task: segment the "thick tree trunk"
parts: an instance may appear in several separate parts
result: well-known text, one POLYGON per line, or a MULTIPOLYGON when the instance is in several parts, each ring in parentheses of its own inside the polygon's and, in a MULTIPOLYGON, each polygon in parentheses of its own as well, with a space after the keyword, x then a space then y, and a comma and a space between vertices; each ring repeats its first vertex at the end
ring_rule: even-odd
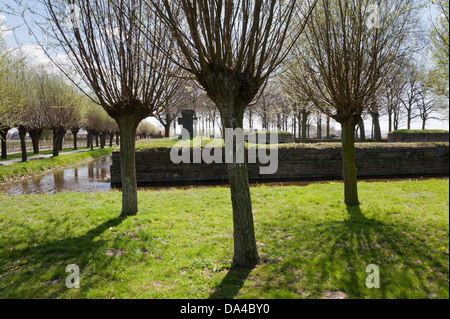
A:
POLYGON ((10 130, 7 128, 0 130, 1 142, 1 159, 7 159, 7 132, 10 130))
POLYGON ((67 130, 63 128, 61 128, 59 133, 58 140, 58 145, 59 151, 62 151, 63 150, 63 146, 64 138, 67 132, 67 130))
POLYGON ((77 150, 78 149, 77 142, 77 137, 79 130, 80 129, 71 129, 71 131, 73 135, 74 141, 73 140, 74 146, 74 150, 77 150))
POLYGON ((21 125, 21 126, 18 127, 19 137, 20 135, 21 152, 22 162, 27 162, 27 156, 26 137, 27 131, 26 127, 21 125))
POLYGON ((90 145, 90 150, 93 151, 94 147, 94 142, 95 134, 91 134, 90 145))
POLYGON ((375 112, 370 112, 371 116, 372 116, 374 133, 374 138, 376 142, 380 142, 382 141, 381 130, 379 119, 380 116, 379 113, 375 112))
POLYGON ((164 136, 165 138, 169 138, 170 136, 170 128, 172 123, 171 122, 167 122, 165 126, 164 124, 165 133, 164 136))
POLYGON ((87 134, 86 148, 90 148, 91 146, 92 139, 92 135, 89 131, 87 134))
POLYGON ((120 146, 120 135, 118 132, 116 135, 116 145, 119 146, 120 146))
POLYGON ((342 133, 342 151, 343 169, 343 173, 345 193, 345 203, 348 205, 359 205, 358 193, 357 186, 357 170, 355 160, 355 130, 356 122, 351 118, 345 120, 341 123, 342 133))
POLYGON ((95 133, 95 139, 96 147, 99 147, 99 134, 97 133, 95 133))
POLYGON ((109 146, 112 147, 113 147, 114 134, 112 133, 110 133, 109 136, 109 146))
POLYGON ((52 128, 53 134, 53 156, 59 156, 59 151, 61 150, 62 146, 62 142, 64 137, 66 133, 66 131, 64 128, 60 127, 58 128, 52 128))
MULTIPOLYGON (((245 155, 244 163, 237 163, 237 153, 236 149, 238 140, 234 139, 233 146, 233 163, 227 164, 232 202, 233 214, 234 246, 234 254, 233 261, 237 266, 244 267, 253 267, 258 263, 259 259, 256 243, 253 218, 252 207, 247 168, 247 160, 245 155)), ((243 129, 243 114, 235 114, 241 110, 246 109, 237 105, 231 105, 226 109, 222 109, 221 115, 224 128, 230 128, 234 129, 239 128, 243 129)), ((241 142, 244 143, 243 139, 241 142)))
POLYGON ((39 147, 39 143, 42 133, 43 130, 39 130, 36 129, 28 131, 31 138, 33 147, 33 153, 36 155, 40 153, 39 147))
POLYGON ((100 133, 100 148, 103 149, 105 148, 106 142, 106 134, 102 133, 100 133))
POLYGON ((366 139, 365 134, 365 126, 364 121, 361 117, 358 123, 360 134, 360 140, 361 142, 365 142, 366 139))
POLYGON ((119 119, 120 134, 121 138, 120 151, 120 162, 122 186, 122 210, 121 215, 122 217, 133 216, 138 213, 138 205, 137 186, 135 162, 135 154, 136 132, 138 126, 141 120, 136 120, 131 117, 123 117, 119 119))

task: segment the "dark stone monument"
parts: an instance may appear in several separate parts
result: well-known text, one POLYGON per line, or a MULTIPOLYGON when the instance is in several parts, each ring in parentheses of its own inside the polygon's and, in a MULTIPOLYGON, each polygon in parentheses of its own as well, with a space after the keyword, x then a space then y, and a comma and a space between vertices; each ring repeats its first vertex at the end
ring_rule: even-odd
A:
POLYGON ((194 110, 183 110, 181 111, 182 117, 178 119, 178 124, 183 126, 183 128, 187 130, 189 133, 190 139, 192 139, 195 137, 194 134, 194 125, 197 120, 196 114, 194 110))

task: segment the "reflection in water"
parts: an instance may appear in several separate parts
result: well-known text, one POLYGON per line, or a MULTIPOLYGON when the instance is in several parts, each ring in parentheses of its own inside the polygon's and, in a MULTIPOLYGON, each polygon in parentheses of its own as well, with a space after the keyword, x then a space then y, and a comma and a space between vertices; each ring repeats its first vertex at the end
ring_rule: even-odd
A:
MULTIPOLYGON (((76 167, 63 169, 50 174, 39 176, 14 183, 0 185, 0 191, 11 195, 47 193, 52 194, 64 191, 82 192, 87 193, 101 191, 107 191, 112 189, 110 182, 110 167, 113 159, 109 157, 76 167)), ((256 187, 262 184, 269 186, 305 186, 315 183, 328 183, 331 181, 299 181, 295 182, 281 182, 254 184, 250 184, 251 187, 256 187)), ((190 186, 181 186, 145 187, 139 189, 156 190, 181 189, 219 187, 229 187, 226 185, 211 185, 207 186, 199 185, 194 185, 190 186)), ((406 180, 423 180, 429 178, 392 178, 388 179, 374 179, 370 180, 364 179, 358 181, 377 182, 397 181, 406 180)), ((448 180, 448 177, 443 178, 448 180)))
POLYGON ((38 176, 21 181, 0 186, 0 190, 11 195, 48 193, 53 194, 63 191, 84 192, 90 192, 111 190, 110 179, 110 167, 113 158, 109 157, 76 167, 59 170, 47 175, 38 176))

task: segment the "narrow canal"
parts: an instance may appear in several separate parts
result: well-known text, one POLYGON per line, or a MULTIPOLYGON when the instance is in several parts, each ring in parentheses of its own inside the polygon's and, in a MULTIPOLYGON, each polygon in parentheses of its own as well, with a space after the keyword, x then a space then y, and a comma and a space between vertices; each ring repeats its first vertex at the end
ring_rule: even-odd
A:
MULTIPOLYGON (((92 192, 107 191, 112 189, 110 182, 110 167, 112 163, 112 157, 107 157, 88 163, 73 167, 63 169, 47 174, 25 179, 17 182, 0 185, 0 192, 4 194, 14 195, 29 194, 53 194, 66 191, 88 193, 92 192)), ((315 183, 328 183, 332 181, 298 181, 293 182, 260 183, 269 186, 305 186, 315 183)), ((212 187, 217 187, 213 185, 204 186, 200 185, 193 185, 191 186, 161 187, 147 187, 139 189, 157 190, 172 189, 181 189, 212 187)), ((372 180, 362 179, 358 181, 376 182, 380 182, 406 180, 421 180, 429 178, 393 178, 372 180)), ((250 184, 252 188, 260 184, 250 184)), ((448 179, 448 177, 436 177, 439 178, 448 179)), ((226 185, 219 185, 222 187, 229 187, 226 185)))
POLYGON ((110 166, 112 163, 112 157, 106 157, 89 163, 74 167, 67 168, 55 171, 49 174, 37 176, 12 183, 0 185, 0 191, 11 195, 30 194, 38 194, 45 193, 52 194, 64 191, 81 192, 87 192, 106 191, 111 189, 110 180, 110 166))

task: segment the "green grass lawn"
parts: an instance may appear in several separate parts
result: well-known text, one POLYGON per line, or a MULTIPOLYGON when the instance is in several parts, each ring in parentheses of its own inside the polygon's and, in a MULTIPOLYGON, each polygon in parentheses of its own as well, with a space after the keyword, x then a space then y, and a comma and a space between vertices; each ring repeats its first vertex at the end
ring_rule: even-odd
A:
POLYGON ((343 183, 315 184, 304 187, 275 187, 259 186, 251 189, 257 240, 261 261, 253 270, 230 268, 233 251, 231 205, 229 189, 220 187, 183 190, 139 191, 140 213, 135 217, 120 220, 121 195, 118 191, 86 194, 66 193, 47 195, 0 196, 0 298, 331 298, 335 297, 358 298, 449 298, 449 180, 432 179, 424 181, 411 181, 360 183, 361 208, 347 209, 342 200, 343 183), (78 264, 81 272, 81 289, 65 288, 66 268, 68 264, 78 264), (371 264, 379 265, 381 273, 381 289, 366 289, 366 267, 371 264))
MULTIPOLYGON (((38 157, 44 155, 48 155, 53 153, 53 150, 51 149, 47 149, 45 150, 40 150, 40 154, 35 155, 33 151, 31 151, 27 152, 27 156, 29 160, 30 159, 34 157, 38 157)), ((0 159, 0 163, 2 161, 17 159, 21 159, 22 157, 20 152, 14 152, 16 153, 7 154, 7 159, 0 159)), ((74 148, 64 148, 61 152, 60 150, 60 154, 67 152, 74 151, 74 148)), ((82 150, 86 148, 82 147, 77 150, 82 150)))
MULTIPOLYGON (((355 143, 356 148, 383 148, 385 149, 403 147, 411 148, 418 147, 449 146, 449 142, 425 142, 403 143, 370 142, 360 143, 355 143)), ((275 147, 280 148, 294 148, 303 149, 307 148, 311 149, 338 148, 342 148, 342 143, 338 140, 337 142, 301 143, 268 144, 261 145, 245 142, 245 147, 255 147, 257 146, 267 148, 271 148, 275 147)), ((187 145, 194 146, 194 143, 190 141, 174 141, 168 138, 158 139, 141 140, 136 142, 136 151, 144 151, 149 149, 166 148, 171 148, 176 145, 182 147, 187 145)), ((217 139, 214 140, 206 138, 197 137, 195 141, 204 148, 207 144, 211 147, 222 145, 224 146, 223 140, 217 139)))
POLYGON ((105 156, 110 155, 115 148, 111 148, 99 149, 95 150, 63 155, 62 153, 59 156, 42 159, 38 159, 22 163, 16 163, 5 166, 0 166, 0 183, 9 182, 23 178, 45 173, 51 170, 70 166, 93 160, 105 156))

